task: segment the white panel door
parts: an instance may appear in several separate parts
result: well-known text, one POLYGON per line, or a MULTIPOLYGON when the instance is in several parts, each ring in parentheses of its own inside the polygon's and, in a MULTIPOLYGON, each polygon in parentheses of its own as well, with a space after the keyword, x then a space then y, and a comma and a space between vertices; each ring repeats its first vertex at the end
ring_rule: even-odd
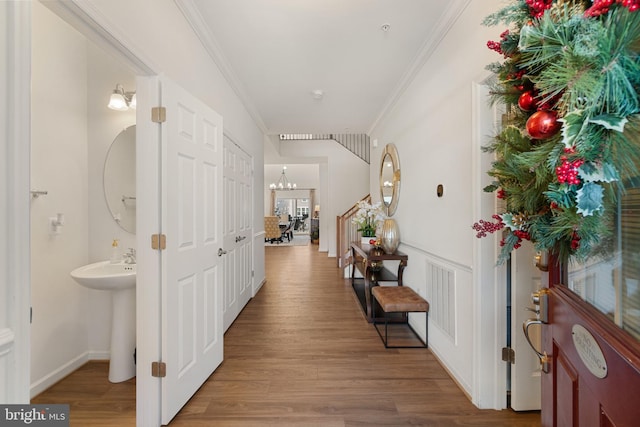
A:
MULTIPOLYGON (((527 343, 522 327, 523 323, 526 319, 535 317, 534 313, 525 309, 532 306, 531 295, 541 288, 541 272, 535 265, 535 251, 532 243, 523 240, 521 247, 512 252, 512 292, 511 325, 512 347, 515 352, 515 363, 511 365, 511 408, 517 411, 539 410, 541 403, 541 374, 539 361, 537 356, 527 343)), ((530 336, 535 345, 540 349, 540 325, 534 325, 529 328, 530 336)))
POLYGON ((224 179, 224 247, 227 251, 224 261, 224 330, 227 330, 250 299, 252 287, 252 196, 252 158, 225 135, 224 140, 224 179))
POLYGON ((162 132, 162 166, 161 179, 162 231, 166 236, 166 249, 162 253, 162 356, 166 366, 166 376, 162 382, 162 423, 167 424, 223 360, 223 319, 222 258, 218 253, 222 246, 222 150, 223 142, 222 117, 207 106, 174 84, 163 78, 161 82, 162 105, 166 108, 166 120, 162 132))

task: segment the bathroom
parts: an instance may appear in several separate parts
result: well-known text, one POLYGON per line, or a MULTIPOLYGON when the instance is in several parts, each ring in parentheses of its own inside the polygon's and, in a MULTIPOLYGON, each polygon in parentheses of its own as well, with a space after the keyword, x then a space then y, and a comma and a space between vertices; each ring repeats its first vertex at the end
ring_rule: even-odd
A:
MULTIPOLYGON (((117 238, 121 252, 136 246, 135 233, 126 231, 115 222, 106 203, 103 182, 104 165, 110 146, 119 133, 136 122, 136 110, 116 111, 107 108, 109 97, 119 82, 126 91, 135 91, 135 74, 115 58, 110 56, 39 2, 32 2, 32 98, 31 191, 47 192, 43 194, 33 193, 31 200, 31 295, 32 313, 31 336, 31 396, 38 394, 89 360, 108 360, 110 355, 111 317, 111 296, 109 292, 86 289, 70 278, 70 272, 77 267, 112 257, 112 241, 117 238), (63 213, 62 225, 57 226, 57 234, 49 221, 63 213)), ((135 200, 128 200, 127 210, 135 210, 135 200)))

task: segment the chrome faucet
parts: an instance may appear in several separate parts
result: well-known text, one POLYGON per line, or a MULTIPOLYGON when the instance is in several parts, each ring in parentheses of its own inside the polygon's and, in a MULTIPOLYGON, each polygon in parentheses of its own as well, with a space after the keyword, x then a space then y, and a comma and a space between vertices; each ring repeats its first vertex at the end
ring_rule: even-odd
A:
POLYGON ((124 262, 127 264, 136 264, 136 250, 132 248, 128 248, 127 252, 124 255, 124 262))

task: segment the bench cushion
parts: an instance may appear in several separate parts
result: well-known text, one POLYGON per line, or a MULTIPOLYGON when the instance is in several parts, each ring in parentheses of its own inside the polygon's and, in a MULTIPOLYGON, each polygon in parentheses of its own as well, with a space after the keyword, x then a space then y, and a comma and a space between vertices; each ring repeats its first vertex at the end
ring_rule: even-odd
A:
POLYGON ((394 312, 428 312, 429 308, 429 303, 412 289, 405 286, 374 286, 371 291, 381 308, 387 313, 394 312))

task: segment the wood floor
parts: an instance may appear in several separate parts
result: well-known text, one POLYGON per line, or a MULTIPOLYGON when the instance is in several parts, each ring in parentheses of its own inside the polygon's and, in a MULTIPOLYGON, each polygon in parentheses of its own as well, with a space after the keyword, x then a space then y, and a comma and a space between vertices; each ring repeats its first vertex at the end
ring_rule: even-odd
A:
MULTIPOLYGON (((317 252, 317 245, 266 248, 267 281, 260 292, 246 307, 225 335, 225 361, 172 421, 169 426, 404 426, 501 426, 520 427, 541 425, 539 413, 516 413, 512 411, 478 410, 450 378, 428 349, 385 349, 372 325, 365 321, 348 284, 335 266, 335 259, 317 252)), ((135 426, 135 379, 118 385, 107 382, 107 363, 91 362, 34 399, 32 403, 70 403, 71 426, 135 426)))

